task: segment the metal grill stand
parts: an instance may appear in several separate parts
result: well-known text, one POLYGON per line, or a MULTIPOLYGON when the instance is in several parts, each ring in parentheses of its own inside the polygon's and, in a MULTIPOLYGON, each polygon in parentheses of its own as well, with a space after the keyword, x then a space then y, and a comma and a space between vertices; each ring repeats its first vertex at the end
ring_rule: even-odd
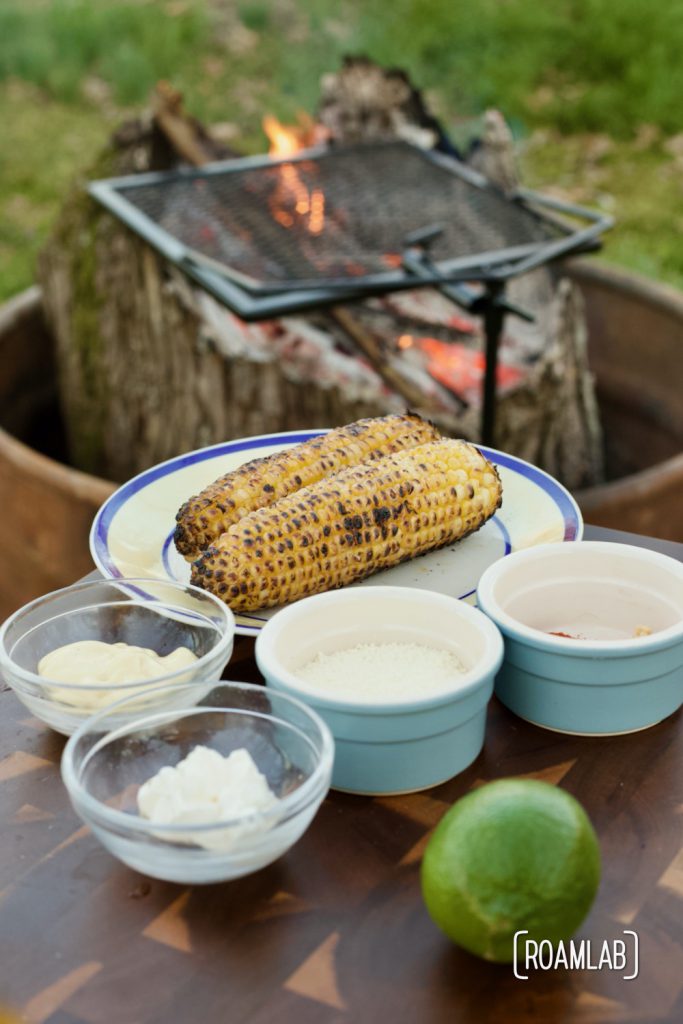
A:
POLYGON ((530 319, 529 314, 506 301, 505 281, 567 255, 596 249, 599 235, 613 223, 609 217, 521 189, 507 196, 483 177, 450 157, 398 141, 309 151, 279 162, 266 157, 240 159, 179 172, 136 175, 92 183, 90 193, 138 234, 244 320, 259 320, 419 286, 436 286, 457 304, 483 317, 486 337, 486 363, 482 401, 482 440, 489 445, 494 441, 498 348, 506 311, 530 319), (580 228, 557 213, 589 222, 580 228))
POLYGON ((504 292, 505 286, 503 282, 486 282, 482 305, 482 313, 484 324, 486 342, 485 349, 485 371, 483 387, 481 432, 482 444, 494 447, 495 428, 496 392, 499 342, 502 334, 505 316, 504 292))
MULTIPOLYGON (((439 290, 457 306, 482 317, 485 336, 485 369, 482 398, 481 442, 489 447, 494 445, 496 399, 496 389, 499 341, 502 335, 506 311, 532 323, 534 319, 532 314, 507 300, 505 296, 505 281, 493 278, 485 282, 482 290, 478 293, 467 285, 454 283, 439 285, 439 290)), ((407 248, 403 258, 403 267, 422 280, 427 281, 438 272, 428 253, 428 248, 441 234, 442 226, 434 225, 405 237, 407 248)))

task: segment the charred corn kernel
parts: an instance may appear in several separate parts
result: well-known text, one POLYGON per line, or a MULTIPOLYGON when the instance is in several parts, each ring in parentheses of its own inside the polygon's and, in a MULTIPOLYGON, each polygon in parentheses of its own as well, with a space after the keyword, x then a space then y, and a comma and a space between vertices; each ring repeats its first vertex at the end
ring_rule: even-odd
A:
POLYGON ((195 558, 235 522, 256 509, 271 505, 281 498, 343 469, 436 439, 441 435, 433 425, 415 414, 408 414, 364 419, 265 458, 254 460, 223 476, 183 505, 176 517, 174 539, 177 550, 189 560, 195 558))
POLYGON ((214 593, 238 613, 288 603, 309 595, 350 584, 382 569, 453 542, 480 528, 502 503, 502 487, 496 470, 474 446, 460 440, 442 439, 356 467, 350 467, 282 499, 270 507, 254 511, 232 525, 193 565, 192 582, 214 593))

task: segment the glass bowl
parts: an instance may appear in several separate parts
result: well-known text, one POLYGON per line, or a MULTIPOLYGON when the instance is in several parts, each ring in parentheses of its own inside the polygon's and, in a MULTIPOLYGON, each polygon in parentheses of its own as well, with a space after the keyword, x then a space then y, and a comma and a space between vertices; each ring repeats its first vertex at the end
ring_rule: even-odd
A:
MULTIPOLYGON (((184 711, 164 710, 146 714, 124 726, 111 728, 120 719, 123 702, 87 720, 68 741, 62 757, 62 777, 76 812, 112 854, 133 869, 156 878, 187 884, 219 882, 250 874, 277 859, 299 839, 309 825, 329 789, 334 747, 330 732, 318 715, 298 700, 252 684, 220 682, 196 706, 184 711), (165 766, 175 766, 200 744, 225 755, 245 747, 278 799, 274 806, 217 822, 184 824, 153 823, 137 813, 137 794, 141 785, 165 766)), ((187 685, 176 684, 180 703, 187 685)))
POLYGON ((103 707, 140 694, 119 711, 119 724, 145 711, 151 702, 160 707, 182 698, 169 684, 180 682, 193 684, 181 695, 184 701, 194 704, 219 677, 232 652, 235 629, 233 614, 222 602, 199 588, 174 582, 129 579, 86 581, 51 593, 28 604, 12 615, 0 629, 0 673, 26 707, 38 718, 60 733, 70 735, 79 725, 103 707), (188 647, 198 659, 183 668, 149 679, 132 679, 122 684, 80 684, 51 680, 37 673, 38 664, 46 654, 64 645, 89 639, 111 643, 122 642, 153 650, 163 657, 179 647, 188 647))

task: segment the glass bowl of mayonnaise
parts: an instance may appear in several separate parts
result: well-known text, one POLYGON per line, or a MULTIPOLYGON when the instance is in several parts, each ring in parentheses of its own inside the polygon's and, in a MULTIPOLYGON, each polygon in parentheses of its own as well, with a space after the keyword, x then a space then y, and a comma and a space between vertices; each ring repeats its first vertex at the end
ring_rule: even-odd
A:
POLYGON ((69 736, 94 713, 129 697, 120 714, 119 725, 152 707, 162 707, 181 698, 173 683, 188 683, 182 699, 193 705, 219 677, 232 652, 235 629, 233 614, 222 602, 200 589, 185 584, 147 579, 94 580, 79 583, 35 600, 14 613, 0 629, 0 673, 26 707, 54 730, 69 736))
POLYGON ((135 700, 126 699, 85 721, 67 743, 62 758, 62 777, 76 812, 111 853, 133 869, 156 878, 186 884, 219 882, 249 874, 271 863, 287 851, 307 829, 329 789, 334 749, 331 733, 319 716, 298 699, 267 690, 259 685, 219 681, 193 707, 176 710, 189 702, 191 687, 175 684, 175 709, 150 707, 141 715, 135 700), (126 726, 119 725, 125 705, 131 705, 126 726))

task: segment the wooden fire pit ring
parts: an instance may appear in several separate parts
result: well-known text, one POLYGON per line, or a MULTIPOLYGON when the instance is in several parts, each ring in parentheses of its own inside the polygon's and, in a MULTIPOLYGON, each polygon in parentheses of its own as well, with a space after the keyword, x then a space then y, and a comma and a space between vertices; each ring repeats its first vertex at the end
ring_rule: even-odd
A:
MULTIPOLYGON (((683 541, 683 414, 678 387, 683 329, 683 294, 646 278, 592 262, 574 261, 569 272, 583 292, 588 316, 590 361, 595 374, 610 459, 630 465, 626 475, 576 495, 588 523, 673 540, 683 541)), ((3 529, 0 533, 0 618, 37 595, 66 584, 93 569, 88 547, 88 531, 95 512, 116 484, 76 470, 26 443, 43 417, 43 410, 56 405, 54 346, 43 319, 40 288, 31 287, 0 307, 0 483, 3 496, 3 529)))
POLYGON ((42 453, 20 439, 35 430, 44 410, 56 404, 56 387, 53 343, 43 320, 40 289, 33 286, 0 307, 0 485, 3 527, 0 533, 0 619, 33 597, 68 584, 93 569, 88 547, 88 532, 94 513, 116 486, 112 483, 78 471, 42 453))
POLYGON ((575 494, 587 523, 677 541, 683 541, 683 406, 680 399, 681 362, 683 357, 683 292, 639 275, 592 261, 573 261, 568 272, 581 289, 586 307, 589 341, 589 362, 596 377, 598 401, 605 431, 609 482, 575 494))

